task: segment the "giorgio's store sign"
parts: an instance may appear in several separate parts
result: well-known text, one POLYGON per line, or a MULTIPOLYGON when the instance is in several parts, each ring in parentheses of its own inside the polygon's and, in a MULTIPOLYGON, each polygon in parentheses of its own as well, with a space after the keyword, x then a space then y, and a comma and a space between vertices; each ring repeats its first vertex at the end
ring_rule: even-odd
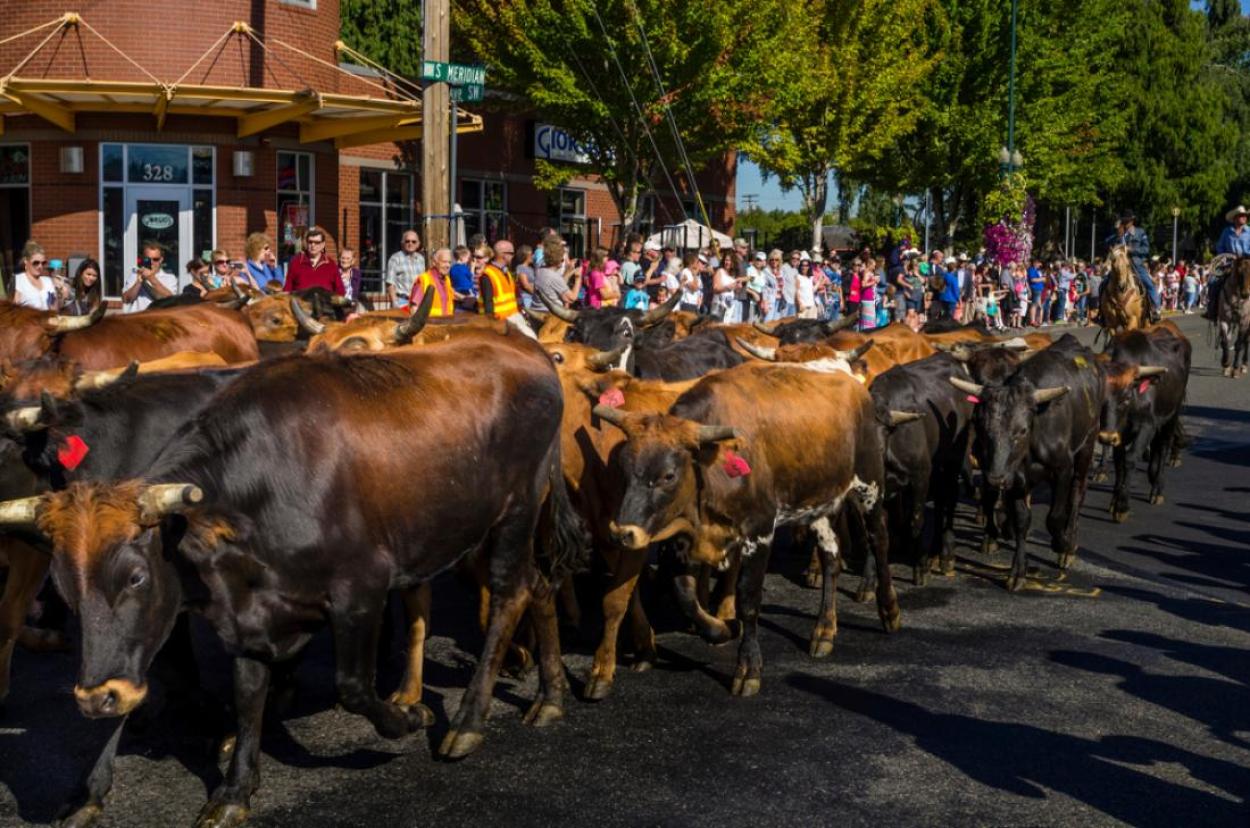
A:
POLYGON ((576 140, 564 130, 554 125, 539 123, 532 123, 533 139, 531 143, 532 157, 548 161, 585 165, 590 164, 592 160, 586 146, 576 140))

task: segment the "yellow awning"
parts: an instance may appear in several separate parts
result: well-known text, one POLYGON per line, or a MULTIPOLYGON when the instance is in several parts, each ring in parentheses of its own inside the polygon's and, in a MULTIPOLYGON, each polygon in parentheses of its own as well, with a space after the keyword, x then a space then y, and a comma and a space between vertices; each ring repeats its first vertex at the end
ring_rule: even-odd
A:
MULTIPOLYGON (((16 74, 39 50, 39 46, 6 75, 0 75, 0 136, 4 130, 4 116, 36 115, 71 134, 76 130, 76 114, 81 112, 151 114, 159 131, 170 114, 235 118, 240 139, 286 123, 298 123, 301 142, 333 140, 339 149, 366 144, 419 139, 421 135, 421 102, 411 95, 381 97, 324 92, 309 88, 293 90, 164 82, 142 69, 151 82, 68 79, 26 78, 16 74)), ((482 131, 482 118, 457 107, 456 128, 461 134, 482 131)), ((238 23, 222 38, 237 34, 261 42, 245 23, 238 23)), ((72 12, 58 19, 60 27, 88 25, 72 12)), ((380 84, 362 80, 368 86, 387 91, 380 84)), ((300 52, 319 62, 326 62, 300 52)))

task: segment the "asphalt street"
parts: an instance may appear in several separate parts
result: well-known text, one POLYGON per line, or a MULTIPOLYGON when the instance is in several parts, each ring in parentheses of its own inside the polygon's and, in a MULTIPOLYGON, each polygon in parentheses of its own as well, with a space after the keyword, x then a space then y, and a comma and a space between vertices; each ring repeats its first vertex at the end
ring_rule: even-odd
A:
MULTIPOLYGON (((260 791, 252 800, 255 825, 693 825, 1249 825, 1250 805, 1250 381, 1220 378, 1203 321, 1184 317, 1195 355, 1185 420, 1192 442, 1179 469, 1169 469, 1164 505, 1147 505, 1144 473, 1137 474, 1130 522, 1119 525, 1108 518, 1109 484, 1093 484, 1082 513, 1079 560, 1057 591, 1007 594, 1000 581, 1009 556, 983 557, 969 507, 961 506, 958 574, 915 587, 908 564, 893 567, 903 612, 903 630, 885 635, 872 606, 851 601, 856 575, 841 578, 840 633, 832 657, 816 662, 806 652, 819 594, 801 585, 802 556, 777 554, 767 585, 761 633, 765 667, 761 695, 743 700, 728 695, 737 644, 712 648, 687 632, 658 584, 648 589, 662 660, 651 672, 620 671, 610 698, 596 704, 579 699, 595 636, 567 637, 565 659, 574 691, 564 721, 541 731, 523 725, 520 717, 535 692, 536 678, 500 680, 485 746, 462 763, 441 762, 432 755, 470 677, 480 644, 471 592, 450 578, 438 584, 426 673, 427 700, 439 718, 433 729, 393 743, 377 737, 364 719, 335 709, 330 646, 322 635, 300 668, 294 707, 268 719, 260 791)), ((104 738, 101 723, 82 719, 71 698, 75 656, 17 653, 13 693, 0 718, 0 825, 50 822, 104 738)), ((190 717, 166 708, 124 743, 104 824, 118 826, 190 825, 221 773, 190 717)), ((1042 534, 1043 505, 1035 506, 1033 564, 1044 579, 1055 574, 1042 534)), ((222 693, 225 663, 201 630, 205 676, 222 693)), ((399 681, 399 641, 392 641, 380 685, 387 692, 399 681)))

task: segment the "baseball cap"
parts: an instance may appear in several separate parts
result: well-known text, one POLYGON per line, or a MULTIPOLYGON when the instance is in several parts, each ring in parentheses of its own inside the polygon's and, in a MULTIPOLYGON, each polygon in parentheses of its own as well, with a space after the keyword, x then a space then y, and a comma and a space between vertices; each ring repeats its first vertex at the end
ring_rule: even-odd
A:
POLYGON ((697 257, 698 261, 704 264, 709 264, 709 259, 707 255, 703 253, 699 253, 697 257))
POLYGON ((659 243, 651 241, 647 241, 644 245, 644 249, 650 251, 658 252, 662 249, 659 243))
POLYGON ((756 251, 753 257, 753 261, 767 261, 767 256, 764 251, 756 251))
POLYGON ((740 237, 733 240, 733 245, 743 247, 747 246, 747 241, 743 238, 740 237))

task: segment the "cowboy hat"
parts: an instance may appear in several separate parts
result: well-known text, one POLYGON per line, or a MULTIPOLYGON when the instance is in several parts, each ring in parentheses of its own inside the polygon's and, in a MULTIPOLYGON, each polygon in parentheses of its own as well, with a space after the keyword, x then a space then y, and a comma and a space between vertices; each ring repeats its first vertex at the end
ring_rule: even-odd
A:
POLYGON ((1225 215, 1226 221, 1230 223, 1234 222, 1237 216, 1244 215, 1250 215, 1250 211, 1243 205, 1238 205, 1237 207, 1231 210, 1225 215))
POLYGON ((1132 221, 1136 222, 1136 216, 1133 210, 1129 209, 1125 209, 1120 212, 1118 220, 1118 223, 1124 223, 1132 221))

